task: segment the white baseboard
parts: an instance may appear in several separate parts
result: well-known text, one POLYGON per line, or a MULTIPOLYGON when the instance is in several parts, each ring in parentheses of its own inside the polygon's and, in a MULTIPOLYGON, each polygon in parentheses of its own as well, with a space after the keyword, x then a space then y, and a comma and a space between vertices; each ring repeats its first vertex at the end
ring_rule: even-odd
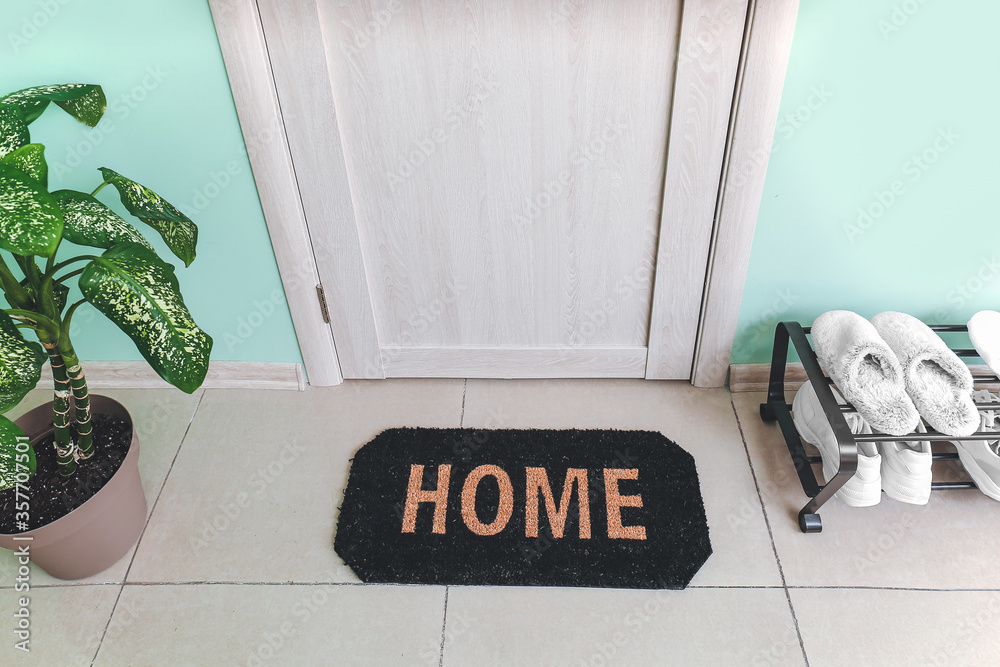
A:
MULTIPOLYGON (((286 363, 235 361, 212 361, 202 388, 215 388, 305 390, 306 384, 301 364, 286 363)), ((163 380, 143 361, 106 361, 88 362, 84 361, 82 365, 91 389, 140 388, 172 388, 163 380)), ((51 383, 51 369, 45 365, 39 385, 44 386, 51 383)))

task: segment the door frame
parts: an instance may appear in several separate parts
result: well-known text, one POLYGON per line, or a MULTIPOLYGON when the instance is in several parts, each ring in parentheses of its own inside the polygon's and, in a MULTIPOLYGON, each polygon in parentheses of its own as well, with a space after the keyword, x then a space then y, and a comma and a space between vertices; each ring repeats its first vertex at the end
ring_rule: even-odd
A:
MULTIPOLYGON (((725 384, 754 231, 799 2, 795 0, 685 0, 671 113, 664 189, 679 206, 663 206, 661 228, 696 236, 691 242, 704 250, 700 255, 672 249, 663 233, 654 280, 651 322, 645 376, 650 379, 687 379, 697 386, 712 387, 725 384), (686 354, 691 364, 676 362, 686 354)), ((392 361, 381 353, 356 225, 346 166, 330 87, 314 83, 330 81, 316 0, 209 0, 232 92, 284 289, 310 385, 338 385, 345 377, 384 378, 392 361), (326 222, 310 226, 308 219, 326 222)))

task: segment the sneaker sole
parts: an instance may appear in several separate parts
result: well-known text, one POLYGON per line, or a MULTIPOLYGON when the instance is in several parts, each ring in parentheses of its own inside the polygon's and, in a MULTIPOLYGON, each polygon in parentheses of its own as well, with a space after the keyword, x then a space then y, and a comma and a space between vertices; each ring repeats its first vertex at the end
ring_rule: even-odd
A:
POLYGON ((995 500, 1000 501, 1000 487, 978 464, 973 456, 956 443, 956 448, 961 462, 977 487, 983 494, 995 500))

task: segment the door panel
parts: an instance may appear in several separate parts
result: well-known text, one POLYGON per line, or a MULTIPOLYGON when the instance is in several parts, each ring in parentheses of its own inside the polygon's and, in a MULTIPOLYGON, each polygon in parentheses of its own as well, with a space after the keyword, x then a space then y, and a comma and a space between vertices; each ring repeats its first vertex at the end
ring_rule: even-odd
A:
POLYGON ((369 2, 322 3, 320 13, 340 131, 376 323, 383 349, 421 347, 430 374, 434 348, 646 347, 662 194, 668 116, 680 9, 679 2, 481 2, 427 2, 400 2, 396 14, 378 13, 369 2))
POLYGON ((689 378, 709 258, 716 202, 747 5, 746 0, 315 0, 255 0, 315 257, 300 260, 317 268, 325 288, 343 377, 442 376, 479 377, 628 377, 689 378))

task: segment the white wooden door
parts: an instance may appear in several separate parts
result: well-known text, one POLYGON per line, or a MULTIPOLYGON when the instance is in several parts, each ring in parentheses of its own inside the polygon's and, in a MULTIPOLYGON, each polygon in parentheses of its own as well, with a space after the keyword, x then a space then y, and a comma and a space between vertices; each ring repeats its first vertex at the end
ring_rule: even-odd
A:
POLYGON ((339 363, 344 377, 449 376, 458 377, 627 377, 690 378, 747 3, 743 1, 615 0, 258 0, 261 24, 314 253, 328 301, 339 363))

